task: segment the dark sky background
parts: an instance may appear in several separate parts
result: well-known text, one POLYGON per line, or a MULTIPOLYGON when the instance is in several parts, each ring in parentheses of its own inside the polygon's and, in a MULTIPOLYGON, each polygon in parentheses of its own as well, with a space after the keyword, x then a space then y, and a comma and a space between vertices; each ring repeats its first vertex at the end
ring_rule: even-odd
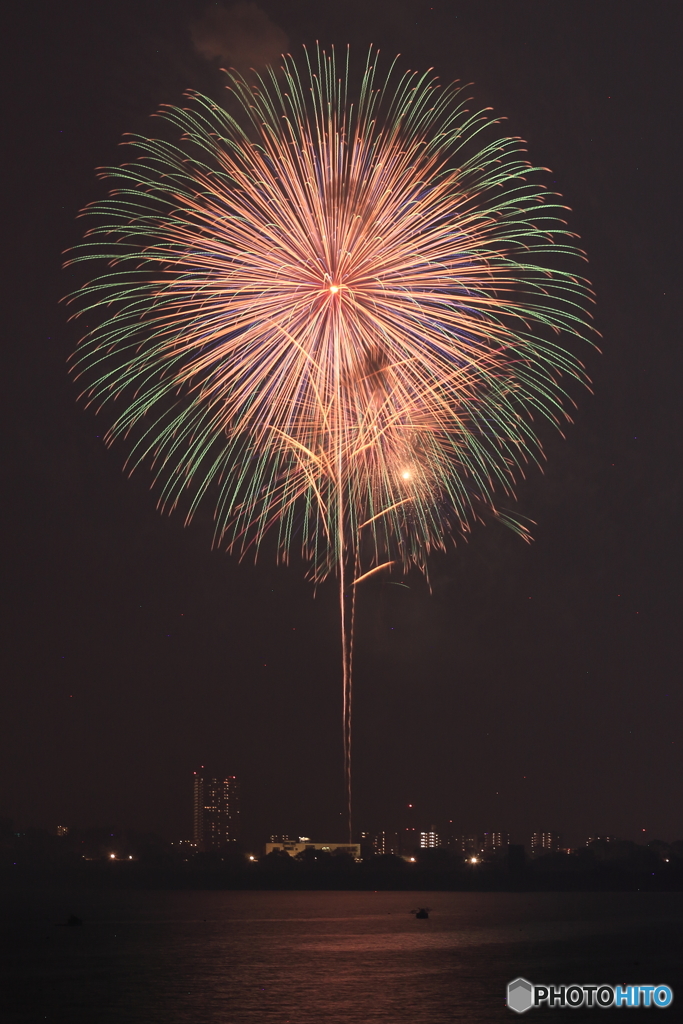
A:
MULTIPOLYGON (((589 255, 604 355, 587 353, 595 394, 582 394, 567 438, 549 437, 547 471, 531 472, 518 491, 518 511, 536 522, 531 547, 497 524, 475 529, 469 543, 433 562, 433 594, 417 576, 399 588, 387 580, 368 581, 359 596, 354 725, 355 822, 358 828, 396 827, 409 800, 424 827, 451 819, 462 832, 504 829, 523 842, 533 829, 559 830, 571 844, 597 833, 632 838, 683 839, 683 752, 680 647, 681 293, 679 4, 617 0, 440 0, 417 2, 262 0, 255 47, 235 35, 235 21, 213 22, 216 46, 253 59, 286 36, 291 52, 313 41, 403 53, 407 67, 434 67, 441 78, 471 81, 476 102, 508 117, 507 131, 527 138, 533 162, 550 167, 589 255)), ((242 564, 210 548, 211 523, 200 517, 190 528, 158 514, 145 472, 129 480, 122 471, 123 448, 104 449, 104 423, 79 405, 65 366, 79 333, 58 301, 75 281, 61 270, 61 252, 80 238, 77 209, 103 193, 93 168, 119 159, 122 132, 154 130, 149 118, 160 102, 178 102, 187 86, 221 95, 219 59, 207 60, 193 46, 191 29, 208 7, 192 0, 33 3, 15 3, 7 32, 4 221, 3 534, 6 555, 0 757, 0 813, 23 825, 100 824, 158 831, 172 839, 191 835, 191 772, 203 762, 240 775, 247 837, 254 841, 280 831, 327 839, 342 838, 341 689, 334 585, 313 591, 300 565, 242 564)))

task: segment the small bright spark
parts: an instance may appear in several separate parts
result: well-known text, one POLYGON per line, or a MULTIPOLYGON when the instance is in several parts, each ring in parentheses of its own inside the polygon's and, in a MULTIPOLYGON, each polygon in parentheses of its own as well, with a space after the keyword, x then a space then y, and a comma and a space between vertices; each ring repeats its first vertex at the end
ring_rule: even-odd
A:
POLYGON ((332 294, 336 294, 339 290, 339 286, 335 285, 331 285, 329 290, 332 294))

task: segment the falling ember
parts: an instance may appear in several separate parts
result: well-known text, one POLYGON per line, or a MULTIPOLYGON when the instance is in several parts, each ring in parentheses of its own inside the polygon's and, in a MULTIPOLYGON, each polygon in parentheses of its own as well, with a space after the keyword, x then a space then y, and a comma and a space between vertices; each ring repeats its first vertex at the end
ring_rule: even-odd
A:
POLYGON ((470 113, 463 92, 416 73, 378 75, 372 51, 356 89, 346 59, 316 49, 300 63, 285 56, 281 76, 270 70, 255 83, 229 72, 232 114, 208 97, 191 92, 186 108, 163 107, 159 115, 176 131, 179 141, 128 137, 135 159, 102 173, 113 181, 111 196, 84 209, 93 224, 69 262, 102 261, 101 273, 72 297, 97 325, 82 339, 73 364, 87 402, 114 412, 106 440, 128 439, 130 466, 151 465, 162 508, 170 511, 184 501, 188 521, 201 504, 213 505, 216 544, 239 554, 258 551, 267 533, 274 536, 280 559, 299 547, 316 581, 337 574, 342 638, 344 760, 350 830, 352 633, 356 584, 384 568, 428 570, 428 557, 488 513, 526 536, 525 527, 497 502, 511 499, 518 472, 541 455, 535 424, 543 420, 559 426, 567 419, 565 381, 588 383, 582 364, 559 343, 561 334, 587 341, 590 287, 575 268, 582 255, 565 223, 562 199, 539 183, 520 139, 497 137, 485 112, 470 113))

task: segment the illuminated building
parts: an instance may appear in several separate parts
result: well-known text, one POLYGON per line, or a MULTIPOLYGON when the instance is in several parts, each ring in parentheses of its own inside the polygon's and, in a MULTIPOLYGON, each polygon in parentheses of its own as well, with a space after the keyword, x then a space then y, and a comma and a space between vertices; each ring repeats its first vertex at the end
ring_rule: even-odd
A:
POLYGON ((401 817, 400 848, 399 852, 401 856, 412 855, 418 852, 420 845, 420 830, 418 826, 417 813, 414 803, 409 802, 404 805, 401 817))
POLYGON ((287 853, 290 857, 295 857, 307 850, 320 851, 328 853, 348 853, 356 860, 361 860, 361 845, 349 843, 314 843, 302 836, 298 842, 293 840, 278 842, 269 842, 265 844, 265 851, 266 855, 278 850, 287 853))
POLYGON ((440 846, 440 842, 439 835, 433 831, 428 832, 420 832, 420 842, 419 844, 421 849, 430 848, 435 848, 440 846))
POLYGON ((457 853, 461 853, 461 837, 456 832, 453 821, 449 820, 442 827, 439 834, 440 842, 441 846, 453 852, 457 853))
POLYGON ((484 833, 482 843, 482 852, 487 856, 494 855, 502 850, 506 849, 509 845, 509 834, 500 832, 484 833))
POLYGON ((179 840, 170 845, 179 847, 179 851, 184 862, 187 863, 192 857, 197 848, 197 844, 193 841, 188 839, 183 840, 179 840))
POLYGON ((541 833, 536 831, 531 837, 531 851, 532 855, 536 855, 554 852, 558 852, 561 848, 561 838, 559 834, 552 832, 541 833))
POLYGON ((374 850, 377 855, 394 855, 396 856, 400 854, 400 838, 398 832, 391 832, 383 831, 374 836, 374 850))
POLYGON ((401 855, 414 854, 419 848, 420 834, 416 827, 411 826, 403 829, 401 835, 401 855))
POLYGON ((447 849, 456 854, 461 854, 467 856, 478 855, 483 851, 482 842, 478 836, 474 835, 463 835, 458 832, 450 820, 438 835, 438 845, 447 849))
POLYGON ((451 832, 442 837, 436 845, 443 845, 468 859, 472 857, 487 858, 494 856, 509 846, 510 838, 508 833, 498 832, 485 832, 481 836, 473 834, 458 834, 451 832))
POLYGON ((239 825, 240 819, 238 782, 235 776, 214 776, 203 768, 194 773, 194 820, 193 839, 197 849, 204 852, 218 850, 239 838, 239 825))
POLYGON ((401 851, 401 846, 399 833, 395 831, 382 831, 378 833, 361 832, 360 837, 364 857, 369 856, 399 855, 401 851))
POLYGON ((69 827, 64 825, 58 825, 56 830, 57 836, 64 836, 68 835, 69 831, 69 827))
POLYGON ((482 851, 482 844, 478 836, 474 835, 461 835, 459 845, 460 847, 459 852, 468 857, 475 855, 479 855, 482 851))

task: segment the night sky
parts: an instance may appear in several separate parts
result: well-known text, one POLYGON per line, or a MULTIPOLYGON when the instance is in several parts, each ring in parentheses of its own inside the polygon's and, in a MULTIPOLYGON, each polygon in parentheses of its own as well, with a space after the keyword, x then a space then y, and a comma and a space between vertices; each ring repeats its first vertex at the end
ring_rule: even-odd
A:
MULTIPOLYGON (((522 843, 532 830, 559 830, 570 844, 600 833, 635 839, 683 839, 683 753, 680 651, 680 272, 680 27, 677 3, 579 0, 485 0, 417 2, 266 0, 260 5, 264 52, 286 37, 291 53, 317 41, 403 54, 404 65, 471 82, 475 102, 509 118, 505 130, 528 140, 532 161, 550 168, 589 256, 603 354, 586 353, 595 394, 576 393, 578 408, 565 438, 548 436, 546 471, 531 471, 519 488, 517 511, 535 521, 532 546, 496 523, 476 528, 467 544, 432 562, 433 593, 419 576, 370 580, 359 593, 354 705, 354 784, 356 829, 394 828, 407 801, 415 804, 418 825, 441 827, 449 818, 457 831, 505 830, 522 843)), ((205 513, 190 528, 157 512, 146 472, 126 478, 123 447, 104 448, 106 421, 83 409, 65 366, 80 333, 58 300, 81 280, 61 270, 62 252, 80 239, 77 209, 104 193, 93 168, 122 159, 118 144, 124 131, 154 132, 149 117, 161 102, 178 103, 187 86, 221 96, 220 58, 207 59, 193 46, 192 24, 207 25, 205 0, 25 3, 15 4, 5 40, 4 221, 3 536, 6 554, 0 756, 0 813, 23 825, 107 825, 157 831, 173 840, 191 835, 191 774, 203 762, 241 778, 245 834, 254 842, 276 831, 328 839, 343 838, 340 656, 334 583, 312 590, 301 564, 241 563, 211 548, 212 523, 205 513)))

